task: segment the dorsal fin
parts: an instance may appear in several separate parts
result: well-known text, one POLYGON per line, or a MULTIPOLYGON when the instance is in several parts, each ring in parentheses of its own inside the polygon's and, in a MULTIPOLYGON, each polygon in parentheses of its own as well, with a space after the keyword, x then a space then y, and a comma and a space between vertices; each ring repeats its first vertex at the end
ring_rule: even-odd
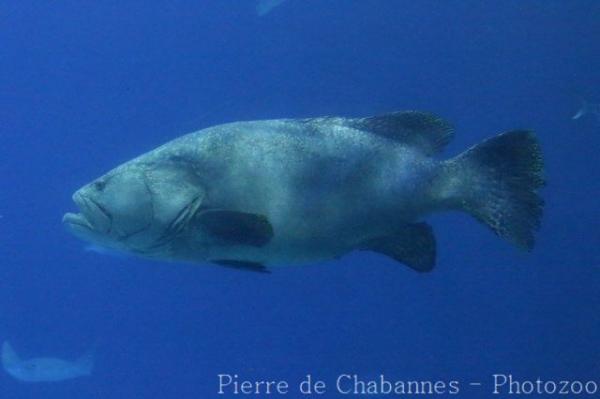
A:
POLYGON ((453 137, 454 130, 451 124, 439 117, 430 113, 415 111, 401 111, 377 116, 350 120, 348 125, 354 128, 370 132, 421 149, 426 155, 432 155, 440 152, 453 137))

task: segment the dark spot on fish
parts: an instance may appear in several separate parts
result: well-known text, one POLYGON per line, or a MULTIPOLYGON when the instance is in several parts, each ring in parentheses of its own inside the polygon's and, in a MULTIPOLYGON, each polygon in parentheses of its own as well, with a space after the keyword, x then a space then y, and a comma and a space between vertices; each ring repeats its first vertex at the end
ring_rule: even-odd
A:
POLYGON ((98 191, 103 191, 106 185, 107 184, 103 181, 99 180, 93 183, 93 187, 98 191))

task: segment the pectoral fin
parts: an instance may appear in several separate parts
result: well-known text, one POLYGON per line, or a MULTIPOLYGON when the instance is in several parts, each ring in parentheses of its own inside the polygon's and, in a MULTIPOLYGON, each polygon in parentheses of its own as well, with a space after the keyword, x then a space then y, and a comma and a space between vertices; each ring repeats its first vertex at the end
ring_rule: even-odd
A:
POLYGON ((432 270, 435 265, 436 255, 436 248, 435 239, 432 228, 426 223, 408 224, 403 228, 393 235, 375 238, 366 242, 360 249, 369 250, 383 254, 397 261, 405 264, 414 270, 420 272, 428 272, 432 270))
POLYGON ((229 245, 245 245, 261 247, 267 244, 273 238, 273 229, 270 223, 266 217, 262 215, 232 211, 222 210, 209 210, 200 213, 197 217, 196 221, 205 232, 217 240, 229 245))
POLYGON ((257 272, 262 273, 271 273, 265 266, 259 263, 245 261, 231 260, 213 260, 212 262, 219 265, 227 267, 241 270, 257 272))

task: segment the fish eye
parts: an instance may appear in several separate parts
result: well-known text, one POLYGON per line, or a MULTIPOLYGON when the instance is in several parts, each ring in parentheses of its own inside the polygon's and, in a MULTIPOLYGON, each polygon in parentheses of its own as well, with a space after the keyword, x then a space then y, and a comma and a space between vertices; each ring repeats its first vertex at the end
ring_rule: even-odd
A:
POLYGON ((94 188, 99 191, 103 191, 106 185, 107 184, 103 181, 100 181, 100 180, 93 183, 94 188))

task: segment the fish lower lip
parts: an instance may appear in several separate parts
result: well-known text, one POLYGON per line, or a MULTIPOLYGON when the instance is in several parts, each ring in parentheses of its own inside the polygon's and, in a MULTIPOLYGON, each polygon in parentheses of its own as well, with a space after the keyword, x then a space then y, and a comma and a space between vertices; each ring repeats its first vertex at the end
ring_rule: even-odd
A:
POLYGON ((63 223, 81 226, 91 230, 93 230, 93 228, 88 220, 82 214, 78 213, 66 213, 63 217, 63 223))

